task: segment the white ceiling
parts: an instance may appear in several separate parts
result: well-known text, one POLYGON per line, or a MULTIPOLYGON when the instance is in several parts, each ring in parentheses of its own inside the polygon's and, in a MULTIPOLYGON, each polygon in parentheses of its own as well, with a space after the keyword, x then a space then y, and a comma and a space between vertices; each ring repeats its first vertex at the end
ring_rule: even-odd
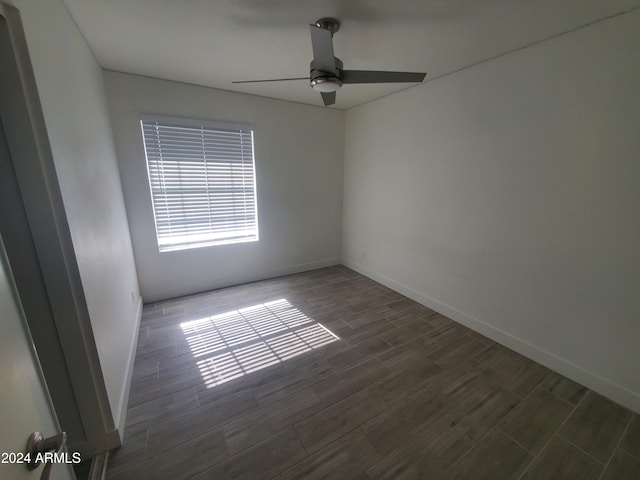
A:
MULTIPOLYGON (((311 89, 307 80, 256 84, 231 84, 235 80, 243 80, 308 76, 311 51, 309 24, 322 17, 333 16, 343 24, 334 37, 334 54, 343 61, 346 69, 419 71, 428 73, 426 81, 630 9, 640 6, 639 0, 314 0, 63 0, 84 35, 102 68, 321 106, 321 96, 311 89)), ((346 109, 412 86, 408 84, 345 85, 338 92, 335 108, 346 109)))

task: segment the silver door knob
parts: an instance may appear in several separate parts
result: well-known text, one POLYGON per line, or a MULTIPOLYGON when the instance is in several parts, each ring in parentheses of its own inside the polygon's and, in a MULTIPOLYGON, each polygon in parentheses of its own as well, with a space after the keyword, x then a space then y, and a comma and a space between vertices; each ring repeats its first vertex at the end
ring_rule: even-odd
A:
POLYGON ((59 455, 65 447, 67 438, 65 431, 50 437, 45 438, 40 431, 36 431, 31 434, 27 443, 26 452, 29 456, 29 461, 27 465, 28 470, 33 470, 41 464, 43 459, 46 459, 44 468, 40 478, 42 480, 48 480, 53 462, 53 455, 45 455, 49 452, 54 452, 59 455))

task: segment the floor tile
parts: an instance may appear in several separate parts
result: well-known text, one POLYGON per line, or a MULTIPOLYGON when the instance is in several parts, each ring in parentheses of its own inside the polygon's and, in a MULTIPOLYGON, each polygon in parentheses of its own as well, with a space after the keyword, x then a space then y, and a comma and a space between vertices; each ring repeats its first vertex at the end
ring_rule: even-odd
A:
POLYGON ((219 465, 203 472, 193 477, 194 480, 264 480, 269 479, 289 468, 306 457, 306 452, 300 443, 293 429, 290 428, 273 436, 261 443, 251 448, 229 458, 219 465))
POLYGON ((405 313, 401 315, 390 316, 389 319, 394 325, 407 331, 415 336, 437 331, 441 327, 437 327, 428 321, 428 317, 417 317, 416 315, 409 313, 405 313))
POLYGON ((564 400, 574 405, 578 403, 589 389, 557 373, 553 372, 543 382, 540 387, 544 389, 564 400))
POLYGON ((230 456, 262 441, 300 420, 306 418, 322 409, 322 403, 311 389, 307 389, 296 393, 284 399, 259 409, 224 425, 223 429, 230 456))
POLYGON ((164 396, 146 403, 130 408, 127 413, 126 422, 126 433, 129 434, 145 430, 150 426, 163 420, 168 416, 172 415, 180 415, 192 409, 197 408, 200 404, 196 387, 190 387, 172 394, 164 396))
POLYGON ((315 393, 324 401, 329 404, 339 401, 351 395, 388 375, 389 371, 377 359, 372 359, 342 372, 336 373, 329 376, 316 384, 312 387, 315 393))
POLYGON ((426 313, 420 315, 414 314, 415 318, 420 318, 428 322, 438 329, 440 328, 447 327, 454 325, 459 326, 466 330, 466 333, 472 331, 465 326, 440 313, 426 307, 426 313))
POLYGON ((529 453, 501 432, 494 431, 484 437, 451 468, 445 478, 449 480, 514 480, 518 478, 533 458, 529 453))
POLYGON ((172 416, 160 422, 149 427, 148 444, 148 455, 152 456, 167 450, 193 438, 207 433, 229 422, 235 418, 248 413, 253 410, 257 409, 257 405, 250 390, 245 390, 220 400, 189 411, 177 416, 172 416))
POLYGON ((640 457, 640 415, 634 414, 632 419, 621 441, 620 448, 639 459, 640 457))
POLYGON ((471 363, 484 371, 498 384, 508 389, 521 398, 523 398, 541 383, 551 372, 550 370, 505 347, 496 344, 472 359, 471 363))
POLYGON ((290 396, 299 391, 313 386, 332 376, 334 372, 330 365, 324 359, 315 357, 310 363, 306 363, 295 370, 288 371, 283 367, 282 371, 254 386, 253 390, 256 400, 261 407, 290 396))
POLYGON ((549 444, 528 469, 523 477, 523 480, 598 480, 603 470, 604 466, 562 438, 555 436, 549 444))
POLYGON ((380 480, 418 480, 430 478, 437 479, 442 478, 447 470, 467 451, 471 449, 471 442, 461 429, 452 425, 447 421, 437 421, 409 437, 395 449, 370 468, 368 472, 370 478, 380 480))
POLYGON ((593 392, 589 392, 575 411, 560 431, 560 435, 602 463, 606 463, 620 439, 623 432, 631 416, 631 412, 609 400, 593 392))
POLYGON ((386 403, 390 405, 403 399, 408 396, 412 395, 432 383, 436 381, 443 372, 442 368, 429 360, 422 360, 424 361, 412 363, 405 365, 403 369, 392 370, 390 374, 368 388, 374 395, 382 397, 386 403))
POLYGON ((503 388, 490 381, 492 380, 485 376, 482 371, 470 365, 463 365, 456 368, 449 370, 438 376, 426 387, 435 394, 453 406, 461 402, 470 397, 477 395, 483 395, 488 389, 497 391, 503 388))
POLYGON ((394 346, 402 345, 415 339, 416 336, 414 332, 402 327, 399 327, 392 330, 378 334, 378 337, 393 347, 394 346))
POLYGON ((495 345, 495 341, 494 341, 487 337, 479 333, 474 331, 470 331, 467 335, 480 341, 481 341, 489 346, 495 345))
POLYGON ((618 449, 614 454, 601 480, 636 480, 640 478, 640 459, 636 458, 624 451, 618 449))
POLYGON ((383 399, 369 389, 364 389, 298 422, 294 426, 302 443, 309 452, 314 452, 352 431, 374 416, 383 412, 388 407, 383 399))
POLYGON ((442 368, 446 369, 461 365, 488 348, 487 344, 466 335, 464 335, 433 353, 428 357, 442 368))
POLYGON ((226 444, 221 430, 215 430, 204 435, 188 441, 158 455, 144 459, 127 469, 112 472, 108 470, 106 480, 181 480, 189 478, 201 471, 221 462, 227 457, 226 444))
POLYGON ((551 372, 548 368, 533 362, 527 359, 526 364, 514 374, 514 378, 506 384, 505 388, 522 398, 526 396, 530 393, 544 380, 548 377, 551 372))
POLYGON ((386 411, 368 421, 360 427, 379 453, 386 454, 391 451, 408 436, 423 428, 437 419, 439 415, 446 411, 446 405, 440 400, 435 398, 430 391, 424 389, 413 395, 398 402, 386 411))
POLYGON ((387 334, 396 330, 397 328, 394 324, 385 320, 383 321, 379 321, 371 324, 343 330, 340 331, 339 336, 351 345, 356 345, 379 335, 387 334))
POLYGON ((455 425, 465 433, 466 438, 474 443, 491 430, 498 422, 509 414, 518 404, 520 400, 512 393, 504 389, 485 384, 468 391, 467 395, 459 398, 447 413, 451 425, 455 425))
POLYGON ((352 479, 362 474, 379 459, 379 455, 360 430, 355 430, 350 433, 324 447, 316 453, 307 457, 275 478, 279 480, 296 480, 303 479, 307 480, 324 479, 352 479))
POLYGON ((327 361, 336 371, 345 370, 353 366, 363 362, 370 358, 389 350, 391 348, 390 344, 377 337, 376 336, 359 343, 331 356, 327 357, 327 361))
POLYGON ((125 440, 120 448, 113 450, 109 453, 109 458, 108 462, 110 474, 114 474, 131 467, 137 463, 141 462, 146 458, 147 435, 147 429, 134 434, 127 433, 125 440))
POLYGON ((444 346, 453 342, 466 334, 468 330, 466 327, 455 323, 424 332, 423 336, 428 339, 432 346, 430 353, 440 349, 444 346))
POLYGON ((545 445, 558 429, 572 411, 573 407, 547 391, 538 389, 526 398, 506 417, 499 424, 500 429, 534 455, 540 452, 545 445))
POLYGON ((418 364, 424 362, 433 363, 429 357, 430 352, 425 347, 432 343, 423 336, 414 337, 411 341, 398 346, 395 346, 377 357, 386 367, 393 371, 403 370, 408 365, 418 364))
POLYGON ((152 380, 157 379, 158 375, 159 367, 159 360, 153 359, 154 360, 144 361, 138 360, 135 364, 132 375, 131 381, 132 385, 136 385, 142 383, 152 380))
POLYGON ((201 384, 203 380, 200 370, 195 367, 186 371, 176 373, 170 376, 163 378, 154 378, 139 384, 132 385, 129 398, 129 407, 132 408, 142 404, 154 401, 166 395, 171 395, 201 384))

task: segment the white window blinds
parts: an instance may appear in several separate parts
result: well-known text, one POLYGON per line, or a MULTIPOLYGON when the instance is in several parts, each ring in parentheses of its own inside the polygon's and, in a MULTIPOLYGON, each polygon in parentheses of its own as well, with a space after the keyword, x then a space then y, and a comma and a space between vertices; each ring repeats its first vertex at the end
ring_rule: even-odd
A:
POLYGON ((253 241, 258 240, 258 230, 252 130, 231 125, 211 126, 202 122, 152 118, 143 117, 141 121, 159 250, 162 252, 220 244, 253 241))

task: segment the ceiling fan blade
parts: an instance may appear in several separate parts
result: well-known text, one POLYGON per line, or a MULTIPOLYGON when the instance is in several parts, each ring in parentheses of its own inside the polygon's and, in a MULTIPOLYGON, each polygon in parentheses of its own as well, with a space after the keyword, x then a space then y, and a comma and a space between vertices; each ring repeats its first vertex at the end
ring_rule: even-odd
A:
POLYGON ((312 47, 313 53, 313 61, 316 69, 327 73, 336 74, 334 54, 332 39, 332 33, 328 30, 318 27, 315 25, 310 25, 312 47))
POLYGON ((342 84, 385 83, 419 82, 421 82, 425 79, 426 73, 404 72, 378 71, 344 70, 342 73, 342 84))
POLYGON ((336 92, 321 92, 321 95, 325 106, 327 106, 335 104, 336 96, 336 92))
POLYGON ((271 82, 285 81, 300 80, 309 80, 309 77, 297 77, 296 78, 292 78, 270 79, 254 80, 238 81, 233 81, 232 83, 240 84, 243 83, 250 83, 271 82))

